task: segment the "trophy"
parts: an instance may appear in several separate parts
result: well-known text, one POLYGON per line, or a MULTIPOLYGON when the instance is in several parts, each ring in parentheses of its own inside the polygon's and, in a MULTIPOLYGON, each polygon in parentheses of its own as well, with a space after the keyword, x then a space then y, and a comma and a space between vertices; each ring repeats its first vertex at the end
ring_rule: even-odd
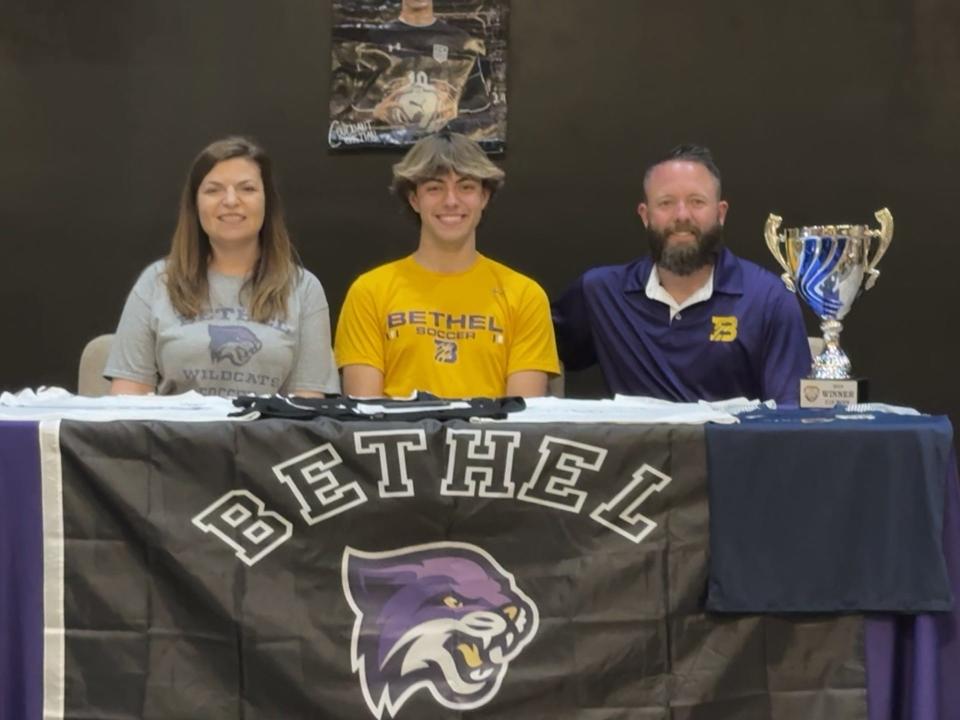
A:
POLYGON ((824 350, 813 360, 810 377, 801 380, 800 407, 832 407, 838 403, 846 405, 867 400, 867 379, 853 377, 849 360, 839 344, 842 321, 861 292, 871 288, 880 274, 876 267, 890 245, 893 232, 893 217, 888 209, 884 208, 874 214, 880 225, 879 230, 860 225, 833 225, 793 228, 777 233, 783 218, 771 213, 766 221, 765 236, 768 248, 785 272, 781 277, 789 290, 798 293, 820 319, 824 350))

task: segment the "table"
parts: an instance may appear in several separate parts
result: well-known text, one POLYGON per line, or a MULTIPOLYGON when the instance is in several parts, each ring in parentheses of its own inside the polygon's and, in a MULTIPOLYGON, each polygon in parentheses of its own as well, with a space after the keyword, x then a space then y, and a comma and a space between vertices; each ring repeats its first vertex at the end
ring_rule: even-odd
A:
MULTIPOLYGON (((767 415, 733 426, 488 423, 296 423, 268 419, 250 423, 0 423, 0 618, 7 636, 0 652, 0 717, 68 716, 82 712, 128 717, 575 717, 684 717, 792 717, 949 718, 960 706, 955 695, 957 611, 921 613, 860 604, 945 602, 936 577, 938 559, 957 595, 960 502, 946 419, 828 420, 816 423, 767 415), (920 546, 929 563, 891 562, 898 572, 919 573, 921 595, 893 597, 852 581, 842 594, 845 613, 828 612, 829 593, 803 598, 817 614, 776 606, 793 576, 767 575, 767 586, 750 587, 751 566, 776 570, 775 554, 793 551, 789 566, 816 573, 807 553, 769 541, 745 554, 738 549, 764 531, 763 517, 745 501, 811 462, 817 467, 820 494, 866 481, 855 469, 866 460, 850 449, 881 438, 881 447, 907 437, 923 458, 909 480, 900 466, 878 464, 889 488, 925 488, 919 495, 888 495, 887 509, 916 501, 914 519, 941 518, 942 553, 920 546), (736 602, 766 602, 746 613, 736 602)), ((834 497, 832 520, 858 516, 853 492, 834 497)), ((792 514, 767 504, 767 519, 789 538, 792 514)), ((864 527, 829 558, 837 565, 876 527, 864 527)))

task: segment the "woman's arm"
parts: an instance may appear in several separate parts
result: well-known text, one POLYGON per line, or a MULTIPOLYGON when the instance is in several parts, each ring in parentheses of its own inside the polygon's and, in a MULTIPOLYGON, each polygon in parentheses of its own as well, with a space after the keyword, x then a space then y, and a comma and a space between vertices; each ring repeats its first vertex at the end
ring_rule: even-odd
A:
POLYGON ((159 381, 156 354, 156 336, 153 326, 152 304, 162 264, 156 263, 143 272, 128 296, 115 334, 103 374, 111 381, 110 395, 141 395, 155 392, 159 381))
POLYGON ((145 395, 155 392, 156 387, 134 381, 120 378, 116 378, 112 380, 109 393, 111 395, 145 395))

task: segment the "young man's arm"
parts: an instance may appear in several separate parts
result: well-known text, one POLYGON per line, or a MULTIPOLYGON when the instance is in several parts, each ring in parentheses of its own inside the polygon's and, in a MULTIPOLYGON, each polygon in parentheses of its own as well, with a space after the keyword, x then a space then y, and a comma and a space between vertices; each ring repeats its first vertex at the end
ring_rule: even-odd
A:
POLYGON ((383 397, 385 381, 383 340, 374 297, 364 276, 352 284, 342 306, 337 327, 335 342, 336 361, 342 372, 342 389, 344 394, 359 397, 383 397))
POLYGON ((537 397, 546 395, 548 383, 547 373, 541 371, 531 370, 514 372, 507 377, 506 386, 506 396, 537 397))
POLYGON ((369 365, 353 364, 342 367, 342 380, 343 390, 346 395, 357 397, 383 397, 384 379, 383 371, 369 365))
POLYGON ((542 288, 533 281, 525 278, 526 285, 521 292, 519 302, 514 308, 515 324, 514 340, 511 346, 505 394, 527 397, 545 396, 548 392, 548 374, 560 372, 548 299, 542 288))

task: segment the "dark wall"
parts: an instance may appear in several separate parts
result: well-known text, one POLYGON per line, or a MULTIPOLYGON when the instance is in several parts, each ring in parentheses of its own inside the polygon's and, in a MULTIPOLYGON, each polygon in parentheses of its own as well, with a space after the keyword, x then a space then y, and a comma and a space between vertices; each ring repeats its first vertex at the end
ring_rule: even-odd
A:
MULTIPOLYGON (((643 163, 683 140, 711 145, 724 172, 729 244, 742 255, 775 269, 761 235, 767 212, 783 214, 785 226, 847 222, 875 224, 872 211, 888 205, 897 227, 876 288, 858 300, 842 337, 857 371, 871 378, 877 399, 955 415, 960 408, 960 385, 954 377, 960 256, 954 223, 960 145, 960 5, 952 0, 811 0, 793 4, 738 0, 659 3, 648 0, 513 0, 510 36, 507 186, 488 211, 480 237, 481 250, 539 279, 553 295, 587 266, 623 261, 642 251, 637 206, 643 163)), ((351 279, 362 270, 413 249, 416 231, 386 190, 392 153, 330 154, 325 143, 331 9, 326 0, 282 0, 241 3, 218 0, 7 0, 0 7, 0 326, 5 347, 0 364, 0 389, 53 384, 74 388, 76 361, 86 340, 115 326, 126 293, 143 265, 165 253, 182 178, 193 155, 212 138, 239 131, 257 137, 275 157, 292 230, 306 264, 324 282, 335 314, 351 279)), ((590 375, 569 381, 576 393, 599 392, 598 378, 590 375)))

